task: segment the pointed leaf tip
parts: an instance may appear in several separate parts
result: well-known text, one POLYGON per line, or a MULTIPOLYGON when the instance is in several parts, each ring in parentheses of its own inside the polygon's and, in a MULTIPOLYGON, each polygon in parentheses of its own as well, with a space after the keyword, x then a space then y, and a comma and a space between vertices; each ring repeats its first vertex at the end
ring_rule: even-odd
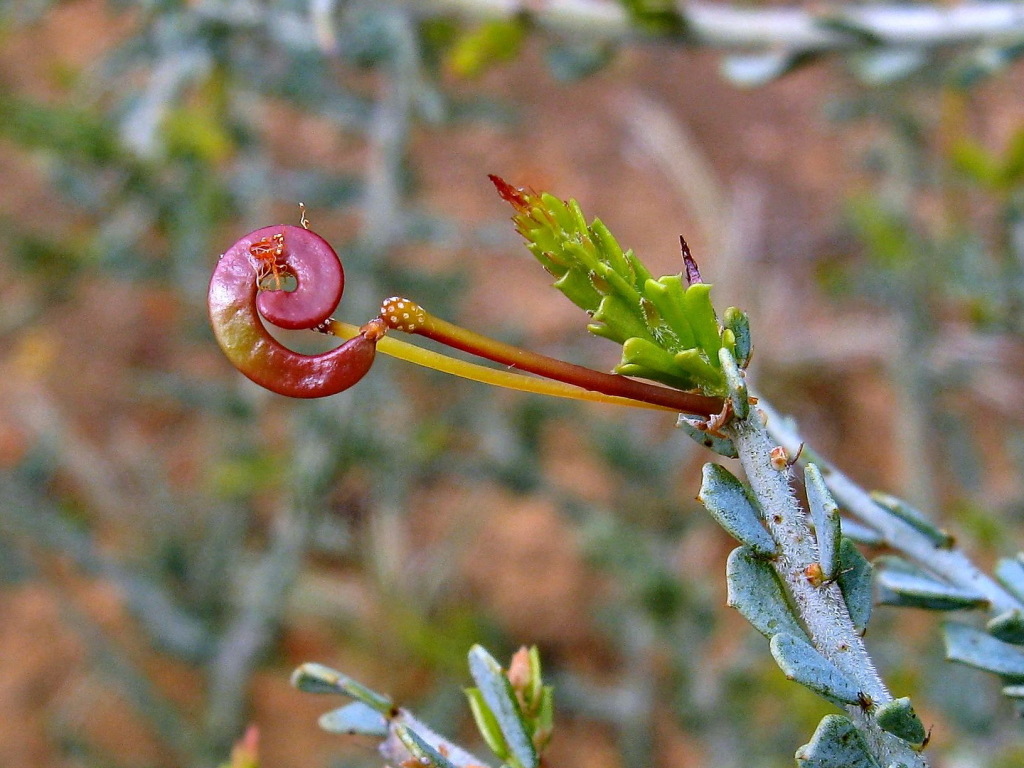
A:
POLYGON ((871 493, 872 500, 884 509, 926 537, 938 548, 950 548, 954 542, 953 537, 946 531, 937 527, 926 517, 924 513, 908 504, 901 499, 886 493, 876 491, 871 493))
POLYGON ((681 254, 684 265, 686 279, 688 285, 698 284, 703 282, 699 268, 696 261, 692 255, 689 247, 683 235, 679 235, 681 250, 681 254))
POLYGON ((992 618, 986 625, 986 629, 991 635, 1004 642, 1016 645, 1024 645, 1024 612, 1018 609, 1011 609, 992 618))
POLYGON ((488 177, 495 187, 501 198, 512 205, 519 210, 525 210, 529 205, 529 201, 525 191, 510 184, 500 177, 494 174, 488 174, 488 177))
POLYGON ((881 566, 876 573, 875 582, 878 603, 893 606, 919 608, 929 610, 959 610, 986 606, 988 602, 984 596, 961 587, 949 584, 934 577, 910 564, 893 557, 879 558, 881 566))

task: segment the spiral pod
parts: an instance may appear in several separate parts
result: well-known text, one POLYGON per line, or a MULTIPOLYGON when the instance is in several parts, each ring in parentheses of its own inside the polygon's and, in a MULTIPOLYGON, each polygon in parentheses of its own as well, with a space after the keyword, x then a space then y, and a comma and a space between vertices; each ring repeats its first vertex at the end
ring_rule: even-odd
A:
POLYGON ((280 395, 310 399, 336 394, 355 384, 368 372, 374 360, 377 342, 386 330, 381 320, 373 320, 361 329, 361 333, 328 353, 307 356, 288 349, 270 334, 262 319, 285 330, 314 329, 326 322, 341 300, 344 286, 344 271, 335 251, 322 237, 304 228, 285 224, 256 229, 235 242, 219 259, 211 279, 208 295, 209 316, 218 344, 235 367, 255 383, 280 395), (260 282, 271 273, 280 289, 282 274, 295 282, 293 290, 261 290, 260 282))

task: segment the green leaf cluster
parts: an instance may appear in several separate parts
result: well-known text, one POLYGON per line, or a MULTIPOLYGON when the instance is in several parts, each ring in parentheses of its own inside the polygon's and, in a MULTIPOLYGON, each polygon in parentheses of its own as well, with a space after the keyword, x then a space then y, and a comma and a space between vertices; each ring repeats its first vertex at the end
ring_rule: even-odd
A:
POLYGON ((614 372, 649 379, 680 389, 697 389, 709 395, 723 396, 729 390, 719 352, 726 348, 742 366, 749 358, 749 329, 742 312, 731 307, 726 314, 737 321, 723 328, 710 299, 711 284, 696 281, 687 286, 682 273, 654 278, 632 250, 624 250, 599 218, 588 223, 576 200, 563 201, 551 194, 515 189, 495 178, 500 193, 517 209, 513 219, 518 232, 526 239, 528 248, 555 280, 554 286, 592 317, 589 332, 622 344, 622 357, 614 372), (739 344, 734 326, 745 331, 739 344))

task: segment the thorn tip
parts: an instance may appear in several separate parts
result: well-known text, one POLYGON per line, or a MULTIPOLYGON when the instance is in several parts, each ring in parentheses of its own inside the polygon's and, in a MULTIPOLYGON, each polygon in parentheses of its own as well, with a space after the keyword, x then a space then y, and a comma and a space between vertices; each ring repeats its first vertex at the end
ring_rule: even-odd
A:
POLYGON ((703 282, 698 266, 692 255, 683 235, 679 235, 682 259, 684 264, 686 277, 688 285, 698 284, 703 282))

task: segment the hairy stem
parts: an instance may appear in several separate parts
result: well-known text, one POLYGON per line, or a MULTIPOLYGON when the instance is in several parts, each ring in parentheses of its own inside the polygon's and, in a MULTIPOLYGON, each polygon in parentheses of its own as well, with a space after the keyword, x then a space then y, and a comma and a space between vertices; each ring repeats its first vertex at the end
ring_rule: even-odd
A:
POLYGON ((910 561, 943 578, 951 584, 984 596, 988 600, 993 613, 999 613, 1013 609, 1024 610, 1024 605, 971 562, 963 552, 954 548, 937 547, 934 541, 890 513, 871 498, 870 494, 851 480, 835 467, 815 454, 807 447, 795 426, 788 420, 775 413, 765 401, 761 399, 759 406, 768 416, 767 430, 775 442, 785 447, 792 456, 803 446, 800 458, 812 460, 819 468, 832 494, 843 509, 876 532, 886 545, 910 561))
MULTIPOLYGON (((787 465, 780 471, 772 465, 771 452, 777 445, 754 412, 749 418, 735 421, 726 428, 736 447, 746 476, 763 512, 766 526, 780 548, 780 554, 772 564, 787 590, 816 649, 847 675, 876 705, 890 701, 894 698, 882 681, 852 621, 838 584, 813 585, 805 573, 807 567, 818 561, 817 546, 805 512, 792 492, 792 469, 787 465)), ((928 763, 905 742, 879 728, 866 708, 852 704, 846 712, 863 734, 871 750, 883 765, 902 762, 909 768, 923 768, 928 763)))

